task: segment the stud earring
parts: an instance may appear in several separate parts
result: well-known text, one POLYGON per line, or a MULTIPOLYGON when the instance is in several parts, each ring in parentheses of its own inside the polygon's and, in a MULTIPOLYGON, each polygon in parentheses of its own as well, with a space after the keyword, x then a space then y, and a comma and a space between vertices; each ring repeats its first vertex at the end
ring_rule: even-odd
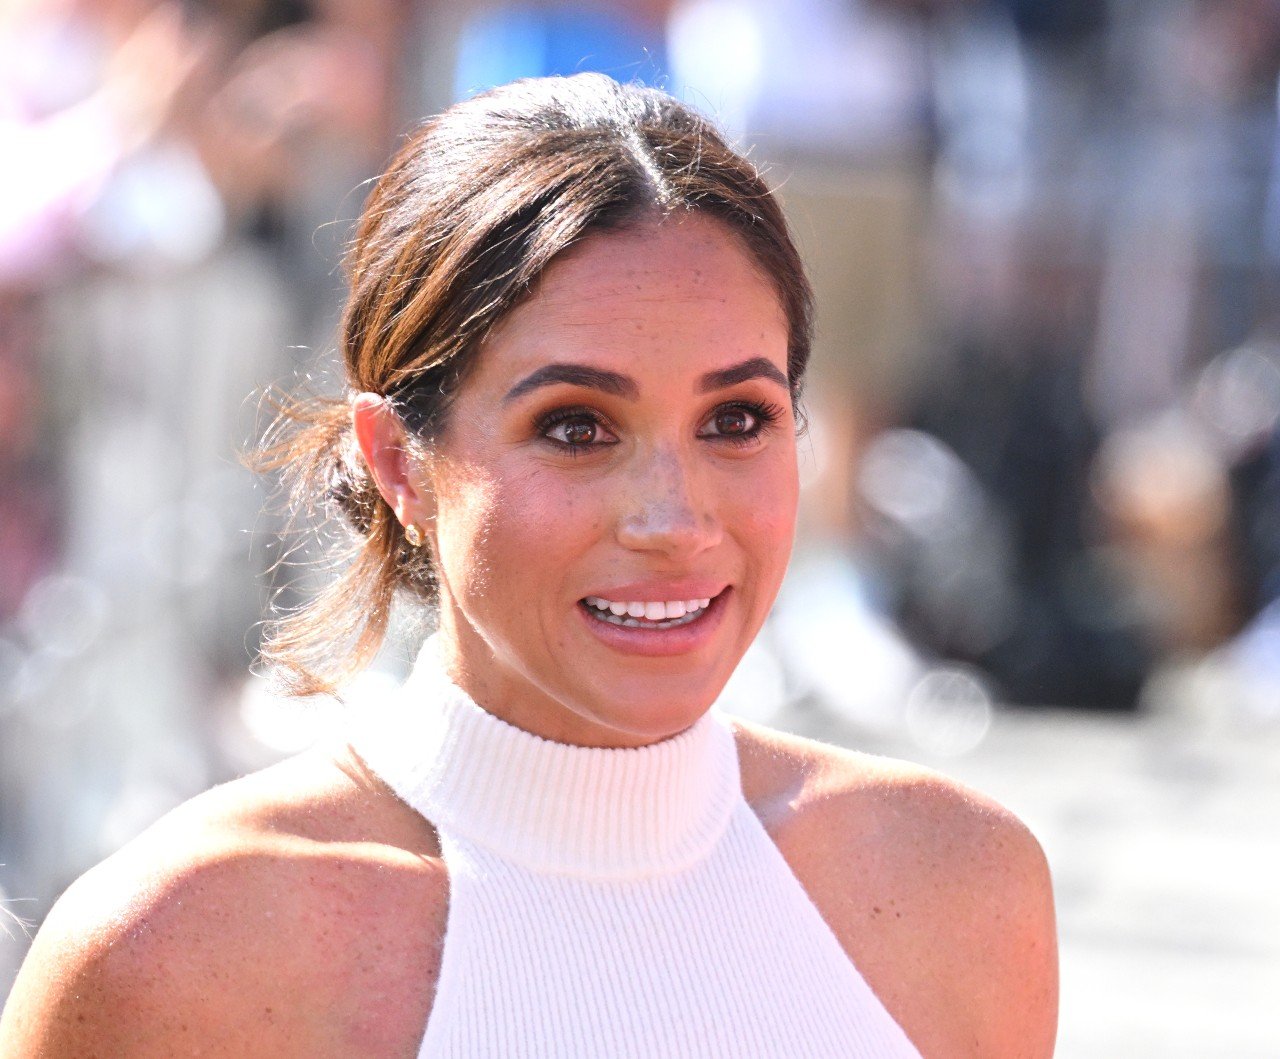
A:
POLYGON ((409 544, 414 547, 420 547, 423 543, 424 538, 422 531, 416 523, 408 523, 404 528, 404 535, 409 544))

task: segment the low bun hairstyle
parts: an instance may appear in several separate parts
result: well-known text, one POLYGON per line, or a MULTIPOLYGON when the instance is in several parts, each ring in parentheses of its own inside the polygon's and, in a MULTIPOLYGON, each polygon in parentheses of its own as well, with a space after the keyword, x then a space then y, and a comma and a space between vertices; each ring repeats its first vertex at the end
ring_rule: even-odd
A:
POLYGON ((292 511, 342 515, 354 538, 343 571, 307 605, 272 622, 261 651, 279 686, 290 694, 332 693, 369 663, 381 645, 398 591, 429 606, 437 596, 429 551, 409 546, 392 511, 379 494, 353 437, 350 398, 364 390, 386 396, 403 420, 412 443, 427 451, 447 422, 450 404, 491 327, 524 298, 548 263, 586 235, 681 211, 703 212, 731 229, 778 293, 789 327, 788 375, 797 398, 810 353, 812 308, 809 285, 779 205, 754 165, 730 147, 708 120, 667 94, 595 74, 518 81, 456 104, 412 133, 372 190, 346 258, 350 291, 341 322, 340 347, 349 391, 344 397, 276 400, 277 422, 249 463, 256 471, 282 470, 292 511))

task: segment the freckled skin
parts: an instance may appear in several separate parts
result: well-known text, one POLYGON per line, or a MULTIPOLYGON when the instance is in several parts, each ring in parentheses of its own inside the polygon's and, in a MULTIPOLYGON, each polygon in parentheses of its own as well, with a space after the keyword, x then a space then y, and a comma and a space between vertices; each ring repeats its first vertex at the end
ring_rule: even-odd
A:
POLYGON ((794 420, 789 391, 775 382, 757 378, 711 394, 697 388, 703 374, 764 356, 786 376, 788 342, 787 322, 773 289, 728 229, 696 215, 628 231, 593 235, 550 267, 530 299, 502 322, 481 350, 430 467, 415 486, 434 508, 433 532, 442 588, 441 627, 451 674, 487 709, 536 734, 585 745, 637 745, 673 735, 692 724, 713 702, 767 615, 789 557, 798 493, 794 420), (605 646, 582 625, 578 601, 608 586, 652 578, 709 577, 732 587, 716 640, 694 654, 671 658, 628 658, 605 646), (540 412, 565 404, 599 409, 618 442, 574 457, 554 449, 534 425, 540 412), (561 383, 505 403, 508 388, 537 368, 560 360, 629 375, 638 385, 635 401, 561 383), (778 421, 749 449, 698 436, 709 414, 729 399, 763 400, 782 408, 778 421))

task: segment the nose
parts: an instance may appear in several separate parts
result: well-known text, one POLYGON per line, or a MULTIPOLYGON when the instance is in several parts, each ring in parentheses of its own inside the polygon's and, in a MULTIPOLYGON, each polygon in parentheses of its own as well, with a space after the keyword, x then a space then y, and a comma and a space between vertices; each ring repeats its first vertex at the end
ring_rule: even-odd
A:
POLYGON ((717 518, 713 483, 700 481, 695 469, 687 467, 677 454, 669 453, 644 459, 637 471, 624 486, 621 511, 617 526, 617 538, 624 547, 677 560, 685 560, 719 544, 723 528, 717 518))

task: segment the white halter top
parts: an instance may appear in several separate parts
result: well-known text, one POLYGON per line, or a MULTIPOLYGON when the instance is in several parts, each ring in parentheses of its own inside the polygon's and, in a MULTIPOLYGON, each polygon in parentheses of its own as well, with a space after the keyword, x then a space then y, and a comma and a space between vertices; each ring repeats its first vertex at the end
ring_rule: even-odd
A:
POLYGON ((434 1059, 523 1056, 552 1057, 918 1057, 918 1053, 852 964, 742 795, 735 740, 727 718, 714 709, 674 738, 636 749, 589 748, 551 742, 510 725, 483 710, 444 676, 433 640, 427 642, 405 687, 351 732, 351 743, 370 768, 438 830, 451 891, 439 981, 419 1054, 434 1059))

